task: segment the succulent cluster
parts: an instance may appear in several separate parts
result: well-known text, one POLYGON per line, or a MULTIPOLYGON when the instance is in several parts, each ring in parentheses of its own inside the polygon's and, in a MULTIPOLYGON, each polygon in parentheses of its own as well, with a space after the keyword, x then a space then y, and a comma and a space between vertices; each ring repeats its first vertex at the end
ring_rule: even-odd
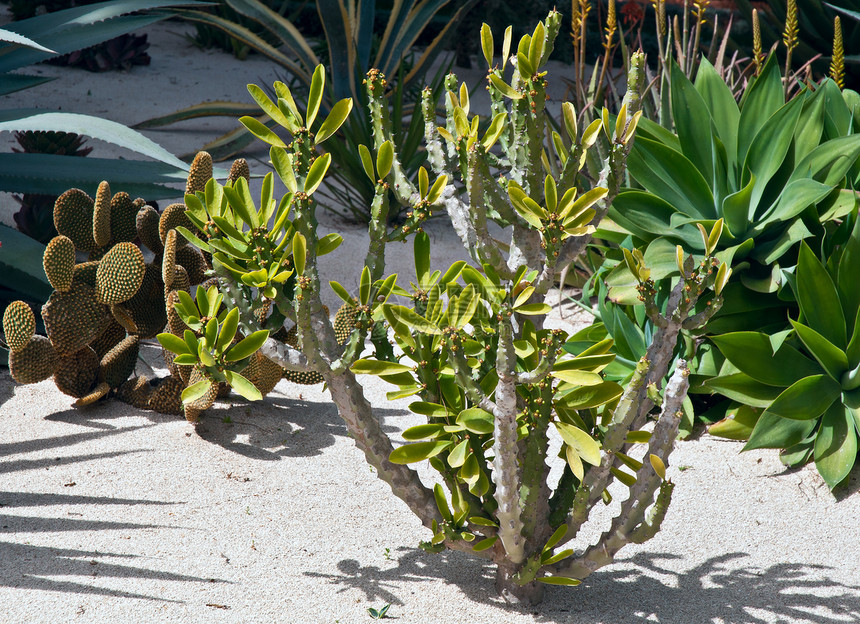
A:
MULTIPOLYGON (((238 311, 224 309, 209 254, 188 243, 188 238, 214 234, 217 225, 200 223, 182 202, 169 205, 160 214, 141 199, 132 200, 126 192, 112 193, 108 182, 102 182, 94 199, 79 189, 68 190, 55 201, 53 219, 58 235, 48 242, 43 257, 44 271, 54 291, 41 311, 47 336, 35 335, 36 323, 32 309, 22 301, 13 302, 4 312, 3 328, 10 351, 10 372, 18 383, 36 383, 51 377, 61 391, 77 399, 75 406, 85 406, 113 392, 120 399, 137 406, 173 414, 183 413, 192 422, 231 386, 244 395, 255 399, 271 391, 286 372, 257 351, 270 332, 261 331, 244 336, 237 328, 238 311), (141 341, 159 337, 170 376, 151 380, 133 376, 141 341), (195 299, 190 293, 200 284, 195 299)), ((194 193, 214 188, 211 156, 202 151, 192 162, 185 191, 193 208, 194 193)), ((235 188, 247 190, 248 166, 244 160, 235 161, 225 188, 229 194, 235 188)), ((298 383, 318 383, 323 380, 314 372, 290 371, 285 375, 298 383)), ((345 327, 352 323, 348 305, 338 315, 338 326, 345 327)), ((288 343, 295 341, 295 332, 282 331, 279 337, 288 343)), ((257 310, 258 316, 264 321, 268 310, 257 310)))

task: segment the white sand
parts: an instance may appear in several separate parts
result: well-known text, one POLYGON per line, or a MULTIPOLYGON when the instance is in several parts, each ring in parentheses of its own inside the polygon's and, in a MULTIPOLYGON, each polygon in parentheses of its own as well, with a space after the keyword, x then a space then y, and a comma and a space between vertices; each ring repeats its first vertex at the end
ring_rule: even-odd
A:
MULTIPOLYGON (((428 555, 416 547, 430 535, 367 466, 322 388, 282 384, 262 403, 219 403, 196 428, 177 418, 139 410, 114 401, 80 411, 48 381, 30 386, 16 386, 5 371, 0 372, 0 476, 0 624, 75 622, 158 622, 327 623, 368 622, 367 608, 391 604, 389 615, 402 623, 527 623, 624 624, 649 621, 667 624, 795 622, 828 623, 860 621, 860 504, 855 477, 841 500, 834 499, 812 466, 786 472, 773 451, 738 454, 741 444, 706 437, 678 444, 668 471, 678 486, 662 532, 644 545, 624 548, 618 562, 597 572, 578 588, 549 588, 543 606, 528 610, 510 609, 494 595, 492 567, 459 553, 428 555)), ((242 64, 219 52, 200 52, 169 32, 183 28, 169 23, 150 29, 153 64, 124 73, 99 74, 46 66, 38 70, 62 77, 54 83, 2 98, 2 108, 33 106, 96 114, 127 124, 210 98, 246 99, 245 81, 272 81, 271 65, 256 57, 242 64)), ((323 228, 344 233, 345 246, 324 259, 323 276, 354 287, 367 236, 362 229, 327 217, 323 228)), ((148 135, 175 153, 187 152, 234 125, 231 121, 200 120, 148 135)), ((406 410, 407 401, 387 402, 385 383, 365 378, 365 387, 384 426, 392 435, 421 420, 406 410)), ((450 228, 440 221, 431 225, 435 266, 443 267, 464 255, 450 228)), ((396 246, 389 255, 389 269, 407 277, 413 272, 410 246, 396 246)), ((101 144, 94 156, 117 154, 101 144)), ((157 364, 157 351, 150 347, 145 358, 157 364)), ((0 203, 5 221, 11 207, 0 203)))

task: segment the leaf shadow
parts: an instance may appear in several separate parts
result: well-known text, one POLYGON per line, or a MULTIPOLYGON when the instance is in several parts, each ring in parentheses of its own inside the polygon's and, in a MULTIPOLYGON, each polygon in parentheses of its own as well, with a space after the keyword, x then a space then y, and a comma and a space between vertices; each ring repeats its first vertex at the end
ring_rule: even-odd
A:
POLYGON ((723 624, 760 624, 777 621, 784 622, 803 621, 815 624, 831 624, 836 621, 860 621, 860 588, 845 584, 832 577, 837 571, 827 566, 785 562, 761 568, 749 563, 749 554, 738 552, 713 557, 680 572, 685 557, 669 553, 641 553, 598 571, 576 588, 547 586, 544 602, 538 606, 524 607, 508 605, 497 595, 494 585, 495 567, 491 564, 459 552, 430 554, 416 548, 399 548, 396 566, 379 566, 348 559, 338 562, 336 573, 305 572, 309 576, 339 587, 338 594, 352 589, 362 591, 368 603, 383 602, 401 606, 407 598, 404 584, 437 579, 456 585, 468 600, 513 614, 527 612, 535 616, 535 621, 568 624, 659 622, 663 624, 690 624, 694 622, 719 622, 723 624))

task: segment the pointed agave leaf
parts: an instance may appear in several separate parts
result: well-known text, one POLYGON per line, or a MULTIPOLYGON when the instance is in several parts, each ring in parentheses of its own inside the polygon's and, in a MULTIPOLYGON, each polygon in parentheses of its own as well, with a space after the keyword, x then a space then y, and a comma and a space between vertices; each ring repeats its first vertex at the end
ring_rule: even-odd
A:
POLYGON ((242 116, 239 120, 253 135, 268 144, 278 147, 286 148, 286 144, 277 134, 258 119, 254 117, 246 116, 242 116))
POLYGON ((259 330, 246 337, 227 351, 224 356, 228 362, 235 362, 249 357, 254 353, 259 350, 268 337, 270 331, 266 330, 259 330))
POLYGON ((319 145, 336 133, 351 113, 353 102, 352 98, 346 98, 335 103, 328 115, 320 127, 315 137, 315 144, 319 145))
MULTIPOLYGON (((451 447, 453 443, 449 440, 439 441, 420 442, 413 444, 409 444, 398 447, 389 455, 389 461, 395 464, 407 464, 425 460, 435 456, 451 447)), ((439 484, 435 484, 440 488, 439 484)), ((445 506, 447 509, 447 502, 445 506)))
POLYGON ((185 388, 181 393, 181 397, 183 404, 187 404, 193 402, 207 394, 209 392, 212 382, 207 379, 203 379, 185 388))
POLYGON ((332 156, 329 151, 314 160, 309 169, 305 183, 304 192, 309 195, 315 192, 322 182, 331 163, 332 156))
POLYGON ((767 409, 767 413, 779 416, 786 419, 803 420, 815 419, 825 412, 839 396, 841 392, 840 384, 828 376, 823 374, 809 376, 794 383, 780 394, 767 409))
POLYGON ((844 349, 847 345, 845 318, 836 288, 828 272, 805 242, 800 247, 796 275, 797 287, 795 295, 807 324, 840 349, 844 349))
POLYGON ((229 385, 243 397, 249 400, 254 401, 262 399, 262 395, 258 389, 246 378, 240 374, 232 371, 225 371, 225 376, 229 385))
POLYGON ((817 419, 801 420, 794 420, 782 418, 765 410, 756 423, 743 450, 749 450, 763 448, 788 448, 806 439, 817 425, 817 419))
POLYGON ((800 339, 808 350, 828 374, 836 381, 840 381, 849 368, 849 363, 845 352, 835 346, 818 332, 789 318, 792 326, 800 339))
POLYGON ((831 490, 846 478, 854 465, 858 450, 858 444, 856 431, 855 420, 849 409, 843 407, 840 402, 835 402, 821 419, 821 426, 815 440, 814 455, 816 467, 831 490))
POLYGON ((822 372, 813 361, 788 344, 783 343, 778 350, 774 352, 768 335, 760 332, 735 332, 711 337, 712 341, 732 364, 757 381, 768 385, 786 387, 803 378, 822 372))

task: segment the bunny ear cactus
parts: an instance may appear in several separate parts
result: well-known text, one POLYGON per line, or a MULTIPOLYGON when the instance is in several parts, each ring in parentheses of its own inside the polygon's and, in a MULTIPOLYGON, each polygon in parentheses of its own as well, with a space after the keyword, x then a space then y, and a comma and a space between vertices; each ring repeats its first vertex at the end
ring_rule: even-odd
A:
POLYGON ((713 337, 712 341, 739 372, 713 379, 706 385, 749 408, 733 416, 710 427, 712 434, 749 439, 744 449, 783 448, 781 458, 786 465, 795 466, 814 460, 818 471, 832 490, 843 481, 854 465, 857 454, 860 423, 860 286, 856 278, 860 267, 860 224, 855 224, 849 240, 823 262, 802 242, 795 275, 788 276, 800 310, 799 320, 790 319, 792 329, 772 335, 756 332, 736 332, 713 337))

